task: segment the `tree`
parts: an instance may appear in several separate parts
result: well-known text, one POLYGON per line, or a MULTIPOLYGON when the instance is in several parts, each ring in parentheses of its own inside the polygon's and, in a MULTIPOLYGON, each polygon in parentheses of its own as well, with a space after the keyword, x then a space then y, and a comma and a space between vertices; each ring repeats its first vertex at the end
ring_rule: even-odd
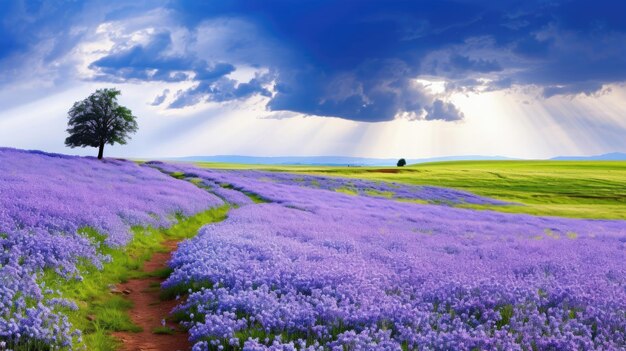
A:
POLYGON ((118 89, 99 89, 84 100, 75 103, 68 113, 69 118, 67 131, 70 135, 65 139, 65 144, 70 147, 99 147, 98 159, 102 159, 105 144, 126 144, 130 134, 136 132, 138 128, 136 118, 128 108, 121 106, 117 103, 117 98, 121 93, 118 89))
POLYGON ((406 160, 403 158, 402 158, 398 160, 397 165, 398 167, 402 167, 406 165, 406 160))

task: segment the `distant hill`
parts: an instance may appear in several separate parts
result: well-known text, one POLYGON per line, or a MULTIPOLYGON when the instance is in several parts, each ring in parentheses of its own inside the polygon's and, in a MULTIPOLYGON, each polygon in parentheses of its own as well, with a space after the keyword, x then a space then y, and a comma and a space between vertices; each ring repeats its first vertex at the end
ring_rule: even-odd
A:
MULTIPOLYGON (((215 156, 195 156, 172 158, 168 160, 195 162, 229 163, 246 164, 273 165, 313 165, 336 166, 395 166, 398 159, 386 158, 371 158, 336 156, 293 156, 271 157, 264 157, 233 155, 217 155, 215 156)), ((407 164, 413 164, 431 162, 483 160, 516 160, 514 158, 499 156, 463 155, 461 156, 454 156, 414 159, 406 159, 407 164)), ((599 161, 606 160, 626 160, 626 153, 615 152, 600 155, 590 156, 561 156, 552 158, 549 160, 595 160, 599 161)))
POLYGON ((626 160, 626 153, 613 152, 615 153, 609 153, 600 155, 590 156, 560 156, 551 159, 554 160, 585 160, 608 161, 622 161, 626 160))
MULTIPOLYGON (((262 157, 231 155, 219 155, 215 156, 195 156, 175 158, 170 160, 197 162, 234 163, 245 164, 286 165, 317 165, 340 166, 395 166, 399 159, 383 158, 370 158, 352 157, 336 156, 282 157, 262 157)), ((456 156, 416 159, 407 159, 408 164, 431 162, 473 160, 509 160, 510 158, 499 156, 489 156, 467 155, 465 156, 456 156)))

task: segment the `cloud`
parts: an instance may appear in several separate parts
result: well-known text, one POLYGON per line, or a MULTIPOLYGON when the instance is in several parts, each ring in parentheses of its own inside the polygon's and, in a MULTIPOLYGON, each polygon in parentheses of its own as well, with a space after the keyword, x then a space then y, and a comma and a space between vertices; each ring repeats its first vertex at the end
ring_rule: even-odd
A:
POLYGON ((425 117, 426 120, 458 121, 464 118, 463 114, 457 107, 450 103, 438 99, 433 102, 433 104, 425 109, 427 113, 425 117))
POLYGON ((178 109, 195 105, 202 102, 225 102, 244 99, 257 94, 268 97, 271 96, 271 92, 263 86, 265 76, 254 78, 247 82, 239 82, 233 79, 222 77, 218 79, 203 80, 194 88, 179 91, 174 101, 167 107, 173 109, 178 109))
POLYGON ((423 90, 413 84, 409 74, 405 74, 411 69, 401 61, 386 60, 365 63, 351 70, 330 75, 320 69, 311 69, 306 71, 294 70, 279 75, 277 79, 279 83, 276 88, 276 93, 268 104, 269 108, 274 111, 295 111, 312 115, 339 117, 359 121, 376 122, 392 120, 400 113, 421 110, 423 102, 428 100, 423 90))
MULTIPOLYGON (((266 75, 259 75, 245 82, 240 82, 227 76, 236 71, 236 67, 230 63, 218 62, 209 63, 192 52, 173 50, 174 44, 170 32, 163 31, 149 35, 145 43, 129 45, 125 42, 120 42, 106 55, 91 63, 89 67, 97 72, 94 80, 113 82, 132 82, 155 81, 170 83, 189 81, 196 83, 193 88, 178 91, 173 101, 169 104, 167 108, 178 109, 208 101, 215 102, 224 102, 246 98, 258 94, 269 97, 271 93, 264 85, 269 83, 266 75)), ((166 92, 156 98, 152 105, 160 105, 165 100, 166 92)))
MULTIPOLYGON (((91 63, 88 67, 98 72, 96 79, 106 81, 130 81, 134 80, 145 81, 158 81, 177 82, 190 79, 187 71, 192 70, 200 63, 183 56, 167 56, 163 53, 170 48, 172 41, 169 32, 162 32, 153 35, 148 43, 135 45, 129 48, 120 49, 116 48, 109 54, 91 63)), ((207 68, 201 67, 200 70, 204 70, 207 68)))
POLYGON ((485 73, 501 71, 502 67, 494 60, 478 59, 471 59, 470 57, 456 54, 452 56, 451 55, 449 63, 450 69, 454 70, 468 72, 466 71, 485 73))
POLYGON ((545 58, 549 54, 549 50, 554 43, 551 39, 547 38, 543 39, 538 39, 534 36, 528 36, 524 37, 513 43, 513 52, 523 57, 532 58, 539 58, 537 59, 545 58))
POLYGON ((544 97, 550 97, 556 95, 592 94, 601 90, 603 86, 626 81, 626 32, 608 31, 604 30, 587 32, 568 30, 558 27, 548 27, 538 34, 551 42, 550 47, 547 54, 528 65, 525 69, 511 75, 512 79, 518 84, 531 84, 542 88, 544 97))
POLYGON ((567 95, 578 94, 591 95, 602 90, 603 86, 600 82, 583 82, 578 84, 571 84, 560 86, 548 86, 543 88, 543 96, 547 98, 558 95, 567 95))
MULTIPOLYGON (((597 1, 592 8, 583 0, 559 1, 531 1, 523 2, 455 1, 389 3, 372 1, 341 3, 323 1, 301 5, 286 1, 254 5, 254 15, 249 15, 250 4, 239 2, 225 4, 193 5, 193 18, 200 21, 201 13, 243 15, 298 54, 295 64, 280 62, 273 67, 278 73, 276 94, 267 106, 272 110, 285 110, 364 121, 384 121, 404 112, 418 114, 425 108, 454 120, 462 116, 431 102, 439 97, 412 89, 410 79, 426 74, 447 79, 454 91, 468 91, 484 85, 484 78, 491 82, 483 90, 509 89, 517 85, 535 85, 545 90, 544 95, 588 93, 607 83, 626 81, 624 23, 616 14, 626 7, 613 1, 597 1), (441 55, 428 62, 427 58, 438 51, 441 55), (394 72, 389 70, 389 66, 402 67, 394 72), (325 14, 323 18, 311 15, 320 12, 325 14)), ((175 8, 181 12, 189 12, 190 8, 183 4, 175 8)))
POLYGON ((338 2, 327 0, 304 2, 278 0, 270 2, 231 1, 227 2, 140 2, 132 5, 101 3, 86 5, 75 3, 59 5, 51 1, 1 4, 0 41, 0 68, 6 78, 9 72, 2 62, 38 48, 44 66, 59 70, 63 65, 46 63, 68 54, 100 24, 133 22, 124 35, 109 39, 115 43, 88 65, 99 82, 160 82, 164 84, 192 83, 192 87, 175 94, 168 108, 181 108, 203 102, 227 102, 259 95, 266 98, 268 111, 284 111, 370 122, 388 121, 400 115, 422 116, 426 119, 457 121, 464 116, 450 101, 450 94, 469 91, 480 92, 531 86, 541 89, 545 98, 557 95, 593 94, 608 84, 626 82, 626 23, 622 17, 626 10, 626 2, 598 0, 591 6, 585 0, 567 0, 511 2, 448 0, 424 2, 391 2, 368 0, 356 2, 338 2), (435 93, 415 86, 414 79, 429 76, 445 81, 445 92, 435 93), (137 21, 138 15, 152 12, 160 13, 160 21, 137 21), (240 78, 241 67, 254 67, 256 76, 240 78))
POLYGON ((168 108, 173 109, 180 109, 188 106, 192 106, 197 104, 201 102, 203 95, 196 93, 195 89, 190 89, 188 90, 179 90, 176 94, 174 101, 168 105, 168 108))
POLYGON ((158 106, 162 104, 165 100, 170 92, 169 89, 165 89, 161 95, 156 96, 152 103, 150 105, 154 106, 158 106))

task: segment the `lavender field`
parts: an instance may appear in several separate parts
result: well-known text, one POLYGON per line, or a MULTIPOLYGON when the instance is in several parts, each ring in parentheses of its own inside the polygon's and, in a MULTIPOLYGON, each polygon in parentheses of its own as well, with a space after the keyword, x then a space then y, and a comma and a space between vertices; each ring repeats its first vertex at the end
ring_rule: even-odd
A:
POLYGON ((0 351, 626 351, 626 0, 311 0, 203 0, 119 1, 0 0, 0 351))
POLYGON ((79 266, 87 263, 100 267, 110 259, 101 253, 101 246, 123 247, 131 240, 131 226, 168 226, 173 223, 175 214, 188 215, 223 204, 220 199, 190 184, 176 180, 148 167, 141 167, 129 161, 108 160, 104 163, 92 158, 82 158, 31 151, 0 148, 0 348, 46 349, 50 346, 68 347, 80 341, 80 334, 58 310, 64 308, 79 308, 59 293, 46 288, 40 281, 44 271, 55 271, 59 279, 83 280, 79 266), (86 235, 86 227, 104 236, 103 240, 86 235))
POLYGON ((79 282, 85 278, 85 263, 106 270, 112 258, 102 252, 104 247, 124 248, 132 239, 132 226, 169 227, 179 218, 228 204, 232 208, 224 221, 207 225, 179 245, 168 264, 172 270, 160 289, 176 296, 179 305, 172 312, 187 331, 194 350, 620 350, 626 345, 626 222, 615 220, 582 220, 471 210, 454 207, 460 204, 507 205, 503 202, 452 189, 262 171, 201 169, 185 164, 150 162, 141 165, 122 160, 84 158, 0 148, 0 350, 85 349, 81 326, 71 324, 65 311, 84 307, 44 284, 41 276, 54 272, 60 281, 79 282))
MULTIPOLYGON (((176 310, 185 314, 194 350, 534 350, 620 350, 626 346, 626 222, 620 221, 576 220, 458 209, 449 206, 413 204, 393 200, 394 196, 350 196, 332 190, 348 186, 363 194, 395 190, 392 186, 363 181, 318 178, 308 179, 277 173, 253 171, 219 171, 156 163, 151 166, 205 185, 210 192, 224 187, 255 195, 267 203, 257 204, 241 202, 225 222, 204 227, 196 237, 182 244, 170 263, 174 270, 163 288, 188 287, 189 296, 176 310)), ((397 186, 401 197, 446 203, 491 201, 448 189, 397 186)))

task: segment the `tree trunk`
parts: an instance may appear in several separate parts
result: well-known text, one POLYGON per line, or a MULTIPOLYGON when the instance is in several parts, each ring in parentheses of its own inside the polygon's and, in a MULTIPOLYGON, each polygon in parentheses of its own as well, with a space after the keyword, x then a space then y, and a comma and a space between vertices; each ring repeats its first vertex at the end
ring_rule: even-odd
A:
POLYGON ((103 155, 104 143, 105 145, 104 141, 101 141, 99 146, 98 159, 102 159, 103 157, 103 155))

